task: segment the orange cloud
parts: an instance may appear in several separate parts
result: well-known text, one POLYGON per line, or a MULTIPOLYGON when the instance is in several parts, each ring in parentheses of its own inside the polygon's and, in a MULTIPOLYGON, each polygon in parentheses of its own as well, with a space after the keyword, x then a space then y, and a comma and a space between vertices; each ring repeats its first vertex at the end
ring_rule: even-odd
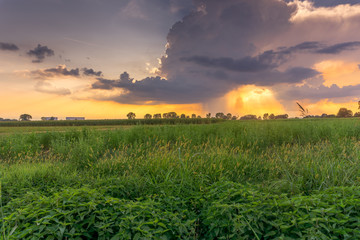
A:
POLYGON ((234 114, 243 115, 250 114, 263 115, 264 113, 268 113, 281 114, 286 112, 284 108, 275 98, 273 92, 269 89, 252 85, 248 85, 239 88, 235 90, 228 93, 225 97, 227 104, 227 109, 234 114))
POLYGON ((336 61, 331 60, 327 61, 323 61, 319 63, 315 64, 315 69, 323 74, 323 77, 325 81, 324 84, 326 86, 332 86, 330 85, 335 84, 340 87, 352 85, 356 85, 360 84, 360 71, 358 63, 347 62, 341 61, 336 61))

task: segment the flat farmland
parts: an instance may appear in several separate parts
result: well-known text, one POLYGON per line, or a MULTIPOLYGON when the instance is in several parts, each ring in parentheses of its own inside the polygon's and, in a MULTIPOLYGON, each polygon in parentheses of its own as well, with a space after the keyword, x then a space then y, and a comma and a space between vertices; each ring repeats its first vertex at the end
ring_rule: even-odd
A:
MULTIPOLYGON (((20 126, 18 127, 0 127, 0 136, 3 135, 23 134, 28 133, 36 133, 57 132, 78 131, 84 129, 84 126, 70 126, 66 127, 62 126, 33 126, 35 127, 27 126, 20 126)), ((103 126, 92 126, 91 129, 94 130, 115 130, 121 128, 128 128, 132 126, 125 126, 121 125, 117 126, 111 125, 105 125, 103 126)))
POLYGON ((2 239, 311 239, 360 239, 360 119, 319 119, 252 121, 225 121, 209 124, 184 124, 184 122, 156 124, 133 124, 129 127, 117 126, 0 126, 1 232, 2 239))

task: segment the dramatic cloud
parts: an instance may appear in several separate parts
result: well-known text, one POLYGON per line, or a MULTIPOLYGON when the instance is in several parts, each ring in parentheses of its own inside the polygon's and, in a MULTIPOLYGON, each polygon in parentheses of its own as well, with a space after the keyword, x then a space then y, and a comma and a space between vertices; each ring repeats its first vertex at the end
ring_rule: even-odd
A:
MULTIPOLYGON (((357 0, 312 0, 315 6, 322 7, 326 6, 324 7, 336 6, 340 4, 359 4, 359 1, 357 0)), ((286 2, 291 2, 294 0, 286 0, 286 2)))
MULTIPOLYGON (((286 48, 286 47, 279 48, 278 50, 269 50, 255 57, 247 56, 241 59, 225 58, 210 58, 206 56, 194 56, 186 58, 182 58, 182 61, 193 62, 202 66, 207 67, 213 67, 222 68, 233 71, 244 72, 256 72, 263 71, 276 68, 278 67, 289 59, 293 53, 304 51, 314 50, 319 49, 322 45, 318 42, 305 42, 295 46, 286 48)), ((337 47, 339 52, 346 47, 337 47)))
POLYGON ((317 51, 317 53, 330 54, 337 54, 342 52, 343 51, 350 50, 354 50, 358 48, 360 48, 360 42, 358 41, 354 41, 356 42, 348 42, 337 44, 327 47, 324 48, 317 51))
POLYGON ((19 50, 18 46, 14 44, 10 43, 4 43, 0 42, 0 50, 16 51, 19 50))
MULTIPOLYGON (((265 71, 256 74, 250 73, 243 74, 241 79, 237 81, 234 79, 227 79, 226 75, 223 75, 219 72, 208 73, 206 77, 212 84, 208 85, 196 81, 183 84, 183 81, 176 79, 172 81, 167 80, 160 77, 149 77, 136 82, 131 78, 128 73, 124 72, 118 80, 111 80, 100 78, 92 85, 92 89, 112 90, 116 88, 124 89, 124 93, 117 97, 105 98, 102 100, 110 100, 123 103, 132 104, 157 104, 161 103, 182 104, 194 103, 207 101, 211 99, 223 96, 230 88, 234 88, 240 85, 252 84, 256 84, 264 86, 282 83, 298 83, 305 79, 313 77, 319 73, 313 69, 297 67, 288 69, 284 72, 276 71, 265 71)), ((184 79, 184 77, 179 76, 180 79, 184 79)))
POLYGON ((59 65, 59 66, 55 68, 51 68, 33 71, 31 73, 32 75, 37 77, 38 78, 46 79, 47 78, 52 78, 58 76, 67 76, 78 77, 80 76, 80 72, 79 68, 73 69, 66 69, 68 68, 64 65, 59 65))
POLYGON ((102 72, 100 71, 96 71, 90 68, 82 68, 81 70, 78 68, 73 69, 69 69, 64 65, 60 65, 55 68, 40 69, 31 72, 31 75, 39 79, 45 79, 57 77, 61 76, 68 77, 74 77, 79 78, 82 76, 81 73, 85 76, 91 76, 98 77, 102 76, 102 72))
POLYGON ((46 58, 44 57, 49 57, 54 55, 54 51, 50 49, 46 46, 41 46, 39 43, 38 46, 32 50, 28 51, 27 54, 28 55, 32 57, 33 57, 37 58, 31 62, 35 63, 39 63, 41 62, 46 58))
MULTIPOLYGON (((291 101, 303 98, 317 100, 315 93, 329 98, 358 93, 356 83, 348 83, 354 85, 343 87, 336 85, 330 86, 333 82, 325 86, 324 73, 316 67, 319 63, 327 61, 341 61, 357 63, 360 46, 360 33, 354 29, 360 29, 360 4, 350 0, 345 4, 339 1, 306 0, 302 1, 268 0, 196 0, 183 2, 179 1, 159 0, 150 3, 145 0, 127 0, 117 9, 118 13, 114 18, 130 23, 135 27, 151 20, 153 15, 158 15, 162 12, 184 13, 184 18, 172 26, 167 36, 167 43, 164 55, 160 59, 160 65, 155 67, 153 62, 146 60, 157 75, 133 79, 126 71, 117 79, 106 79, 101 72, 90 68, 68 69, 64 66, 42 70, 33 73, 44 79, 56 76, 89 77, 96 77, 92 87, 98 99, 130 104, 156 104, 169 103, 173 104, 196 103, 205 104, 225 96, 226 94, 243 86, 250 85, 266 88, 275 93, 279 101, 291 101)), ((42 62, 46 57, 54 55, 53 51, 45 46, 39 46, 27 54, 35 58, 34 62, 42 62)), ((88 66, 86 62, 81 66, 88 66)))
POLYGON ((89 76, 98 76, 98 77, 102 76, 102 72, 100 71, 96 71, 91 68, 90 69, 88 68, 82 68, 84 69, 80 69, 82 70, 84 75, 89 76))
POLYGON ((123 103, 152 104, 164 102, 169 103, 203 103, 222 96, 228 92, 242 85, 272 86, 276 90, 278 99, 285 101, 305 98, 313 100, 335 97, 356 96, 358 92, 358 86, 349 86, 342 88, 336 85, 329 87, 324 86, 321 77, 321 73, 315 70, 314 66, 317 62, 326 60, 327 55, 333 58, 341 58, 346 53, 354 53, 360 49, 360 35, 352 30, 360 26, 360 5, 334 5, 334 7, 319 7, 308 1, 296 1, 288 3, 275 0, 263 0, 255 1, 245 0, 207 1, 195 0, 197 10, 186 16, 182 21, 175 24, 170 31, 167 38, 168 42, 165 56, 161 58, 160 75, 166 78, 156 77, 146 78, 139 81, 125 81, 123 77, 118 80, 110 80, 99 78, 92 88, 108 90, 122 89, 123 93, 118 97, 107 99, 123 103))
MULTIPOLYGON (((261 51, 268 42, 291 29, 292 25, 290 20, 296 12, 297 8, 281 1, 275 0, 261 0, 257 1, 241 0, 232 0, 220 1, 212 0, 204 1, 196 0, 197 10, 184 17, 182 21, 175 24, 170 31, 167 38, 168 42, 165 56, 161 58, 160 75, 165 77, 149 77, 138 81, 126 80, 124 73, 118 80, 112 80, 100 78, 92 85, 94 89, 112 90, 116 88, 124 90, 120 96, 104 100, 111 100, 123 103, 152 104, 163 103, 203 103, 215 98, 222 97, 228 92, 242 85, 253 84, 264 86, 273 86, 277 84, 297 84, 306 79, 316 77, 319 73, 308 65, 289 65, 288 62, 299 54, 313 54, 329 46, 319 41, 305 41, 285 47, 282 42, 270 50, 261 51)), ((338 52, 349 48, 345 47, 339 47, 338 52)))
POLYGON ((326 54, 338 54, 346 50, 354 50, 360 47, 360 42, 347 42, 333 45, 326 47, 319 42, 305 42, 295 46, 287 48, 283 47, 276 51, 272 50, 267 51, 255 57, 248 56, 244 58, 240 59, 224 58, 210 58, 206 56, 194 56, 186 58, 182 58, 182 61, 193 62, 205 67, 211 67, 222 68, 233 71, 246 72, 255 72, 264 71, 269 69, 273 69, 288 61, 292 54, 299 52, 317 53, 326 54))

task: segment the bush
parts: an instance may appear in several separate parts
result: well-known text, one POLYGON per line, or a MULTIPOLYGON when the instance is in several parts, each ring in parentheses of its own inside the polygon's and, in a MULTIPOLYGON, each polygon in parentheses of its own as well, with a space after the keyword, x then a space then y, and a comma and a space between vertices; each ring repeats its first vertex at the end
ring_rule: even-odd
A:
POLYGON ((359 227, 360 221, 360 187, 343 187, 333 188, 320 192, 314 192, 312 195, 306 196, 301 195, 289 198, 286 194, 278 195, 266 194, 248 187, 242 185, 229 182, 218 183, 211 187, 205 199, 207 205, 202 213, 201 218, 203 235, 205 239, 308 239, 360 239, 360 231, 359 227))
POLYGON ((189 218, 193 215, 185 209, 177 208, 175 203, 178 201, 173 201, 173 206, 166 208, 167 205, 151 199, 146 199, 135 201, 125 200, 104 196, 96 190, 85 188, 79 189, 68 189, 48 197, 30 193, 9 203, 5 208, 4 229, 10 239, 146 239, 185 239, 194 238, 195 230, 194 225, 195 219, 189 218))

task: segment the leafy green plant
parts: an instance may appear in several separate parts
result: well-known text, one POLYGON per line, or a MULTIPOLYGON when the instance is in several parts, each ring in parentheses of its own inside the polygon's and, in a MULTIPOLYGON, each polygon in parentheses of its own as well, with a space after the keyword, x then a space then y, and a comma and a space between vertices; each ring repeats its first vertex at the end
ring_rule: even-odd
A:
POLYGON ((0 227, 2 238, 11 239, 47 238, 52 239, 103 239, 120 238, 216 239, 358 239, 360 169, 360 125, 357 119, 308 119, 310 120, 262 121, 244 122, 238 121, 201 125, 170 123, 174 125, 135 126, 118 129, 100 129, 88 127, 74 129, 66 127, 49 132, 18 133, 0 136, 1 199, 3 214, 0 227))
POLYGON ((170 239, 188 239, 194 236, 195 232, 193 214, 185 209, 180 209, 176 207, 176 201, 172 202, 172 208, 170 212, 162 203, 151 199, 139 199, 136 201, 122 200, 110 197, 104 196, 99 191, 85 188, 80 189, 68 189, 48 197, 30 193, 23 197, 11 202, 6 206, 5 211, 6 217, 4 218, 6 230, 15 229, 9 239, 31 239, 35 238, 40 239, 44 238, 63 239, 141 239, 145 238, 170 239))

